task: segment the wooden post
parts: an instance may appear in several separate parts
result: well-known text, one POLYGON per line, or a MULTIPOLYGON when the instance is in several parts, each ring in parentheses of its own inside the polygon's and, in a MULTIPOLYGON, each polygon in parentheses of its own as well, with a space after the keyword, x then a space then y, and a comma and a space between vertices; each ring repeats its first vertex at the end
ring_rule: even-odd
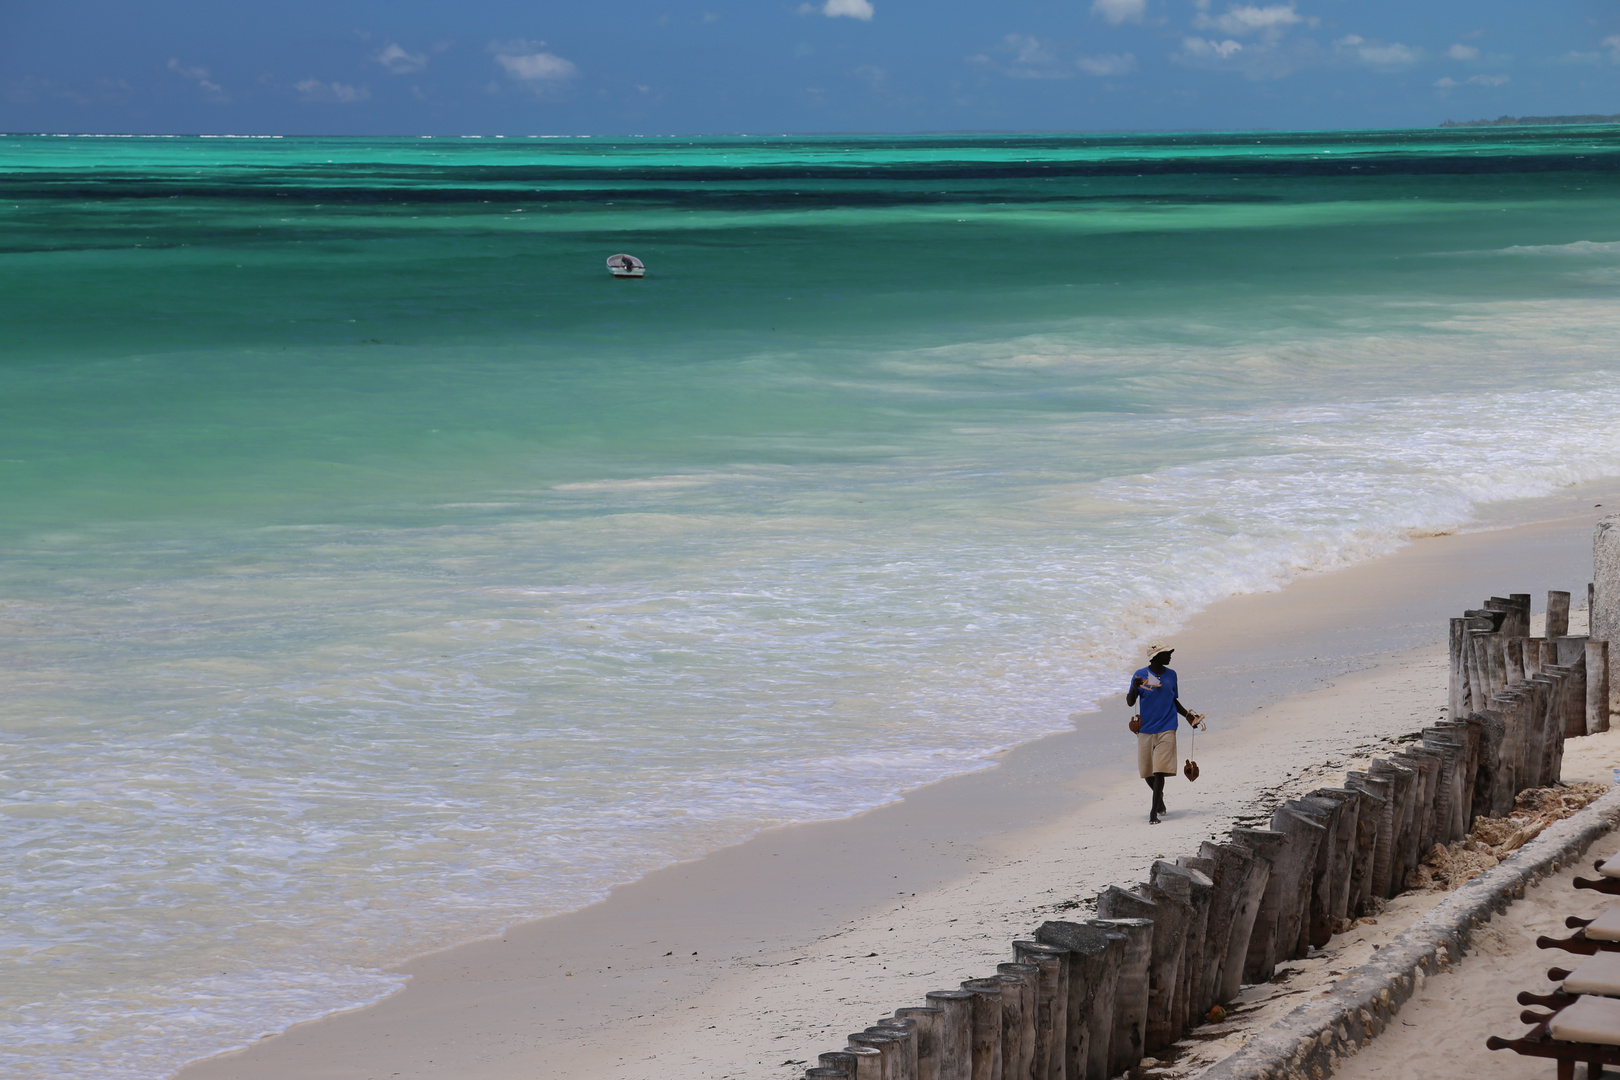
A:
POLYGON ((1148 1025, 1144 1037, 1144 1048, 1149 1055, 1176 1041, 1184 1028, 1189 1009, 1185 999, 1184 966, 1187 962, 1187 936, 1196 914, 1194 907, 1181 897, 1149 883, 1139 883, 1127 895, 1135 896, 1152 907, 1145 906, 1134 914, 1125 905, 1104 913, 1099 897, 1099 913, 1111 918, 1134 917, 1154 919, 1153 958, 1150 964, 1148 1025))
POLYGON ((879 1020, 874 1026, 867 1029, 868 1033, 890 1031, 900 1035, 904 1041, 899 1044, 896 1068, 898 1076, 906 1080, 918 1080, 919 1072, 919 1041, 917 1031, 920 1024, 915 1019, 896 1017, 886 1017, 879 1020))
POLYGON ((1478 643, 1479 634, 1485 633, 1472 626, 1473 620, 1465 618, 1466 629, 1463 646, 1463 661, 1467 667, 1469 691, 1470 691, 1467 707, 1476 711, 1486 708, 1491 691, 1488 676, 1488 670, 1481 662, 1482 653, 1478 643))
POLYGON ((1586 676, 1585 715, 1588 735, 1609 730, 1609 704, 1611 691, 1609 681, 1609 645, 1607 641, 1589 639, 1586 644, 1584 657, 1586 676))
POLYGON ((1192 906, 1194 913, 1186 929, 1183 959, 1174 1008, 1177 1028, 1184 1029, 1196 1024, 1201 1016, 1197 1006, 1203 995, 1203 980, 1208 947, 1207 932, 1209 907, 1214 883, 1202 872, 1160 860, 1153 864, 1150 879, 1152 885, 1176 896, 1192 906))
POLYGON ((1441 794, 1441 759, 1409 743, 1407 748, 1394 757, 1419 772, 1412 820, 1413 842, 1409 850, 1409 858, 1404 867, 1403 873, 1414 870, 1436 841, 1435 832, 1435 806, 1441 794))
POLYGON ((844 1069, 824 1066, 819 1066, 806 1069, 804 1073, 805 1080, 854 1080, 853 1074, 844 1069))
POLYGON ((1387 899, 1397 894, 1404 886, 1406 848, 1409 837, 1414 791, 1418 777, 1417 770, 1388 759, 1376 759, 1369 765, 1368 772, 1371 777, 1387 781, 1391 785, 1389 848, 1388 857, 1381 870, 1375 869, 1374 884, 1378 896, 1387 899))
POLYGON ((937 1080, 973 1080, 973 993, 961 990, 928 992, 925 998, 929 1006, 938 1009, 940 1014, 935 1023, 935 1044, 937 1080))
POLYGON ((1271 829, 1288 834, 1288 842, 1283 860, 1274 866, 1273 875, 1279 878, 1279 908, 1273 964, 1295 958, 1303 927, 1308 926, 1310 900, 1318 850, 1327 832, 1325 826, 1305 816, 1279 808, 1272 816, 1271 829))
POLYGON ((1311 946, 1322 947, 1331 938, 1332 929, 1329 905, 1333 887, 1333 869, 1339 842, 1338 823, 1342 806, 1331 801, 1308 796, 1302 799, 1284 801, 1283 808, 1311 818, 1326 829, 1317 850, 1315 864, 1311 871, 1305 897, 1307 914, 1298 932, 1292 956, 1305 957, 1311 946))
POLYGON ((1544 664, 1543 673, 1526 684, 1521 694, 1499 696, 1492 701, 1509 721, 1516 736, 1513 746, 1515 756, 1514 793, 1529 787, 1539 786, 1546 771, 1552 732, 1562 731, 1563 719, 1562 703, 1567 670, 1555 664, 1544 664))
POLYGON ((1489 609, 1502 612, 1504 616, 1501 626, 1502 634, 1509 636, 1526 636, 1529 632, 1529 623, 1531 600, 1530 594, 1510 594, 1510 597, 1492 597, 1484 605, 1489 609))
POLYGON ((1503 636, 1501 642, 1504 658, 1506 682, 1508 686, 1514 686, 1523 681, 1523 638, 1503 636))
POLYGON ((1449 624, 1449 653, 1448 712, 1453 719, 1467 714, 1467 668, 1463 652, 1466 629, 1466 620, 1459 618, 1451 618, 1449 624))
POLYGON ((1470 724, 1479 724, 1479 742, 1473 811, 1475 818, 1495 816, 1495 801, 1501 782, 1503 747, 1506 734, 1506 726, 1499 714, 1494 711, 1472 713, 1469 718, 1470 724))
MULTIPOLYGON (((1539 713, 1539 709, 1526 710, 1523 700, 1493 698, 1492 707, 1505 726, 1499 758, 1499 788, 1496 801, 1497 816, 1506 816, 1511 813, 1517 792, 1525 787, 1526 763, 1530 755, 1526 745, 1529 736, 1528 729, 1539 713)), ((1562 679, 1556 664, 1547 664, 1532 683, 1536 701, 1555 698, 1562 679)))
POLYGON ((1547 598, 1546 625, 1544 635, 1545 640, 1552 642, 1568 634, 1568 629, 1570 606, 1570 593, 1566 591, 1548 591, 1547 598))
POLYGON ((1420 745, 1423 750, 1440 756, 1441 762, 1440 798, 1437 802, 1435 813, 1436 843, 1449 843, 1460 838, 1466 832, 1462 825, 1463 816, 1462 789, 1465 782, 1466 746, 1450 738, 1450 732, 1439 728, 1423 728, 1420 745))
POLYGON ((865 1047, 853 1047, 844 1050, 819 1054, 819 1067, 841 1070, 853 1080, 869 1080, 881 1077, 881 1053, 873 1049, 865 1047), (863 1073, 862 1058, 871 1063, 863 1073))
POLYGON ((1346 918, 1353 920, 1363 913, 1363 909, 1371 893, 1371 881, 1386 800, 1372 789, 1365 774, 1347 774, 1345 788, 1358 798, 1357 828, 1349 884, 1346 893, 1346 918))
POLYGON ((1555 759, 1561 758, 1562 740, 1577 722, 1583 735, 1585 726, 1584 708, 1585 688, 1580 686, 1578 720, 1572 716, 1576 669, 1570 666, 1553 664, 1546 666, 1537 681, 1541 688, 1536 700, 1530 703, 1520 724, 1529 733, 1522 739, 1525 762, 1516 780, 1515 792, 1551 782, 1555 759))
POLYGON ((1333 856, 1332 883, 1327 899, 1327 911, 1330 935, 1339 932, 1339 925, 1348 918, 1360 837, 1361 796, 1356 792, 1347 788, 1318 788, 1310 793, 1310 798, 1328 800, 1339 803, 1339 812, 1333 856))
MULTIPOLYGON (((1482 750, 1484 745, 1483 722, 1479 717, 1470 716, 1459 720, 1440 724, 1441 728, 1453 731, 1456 737, 1465 742, 1467 750, 1462 797, 1464 806, 1463 829, 1465 834, 1470 830, 1477 813, 1475 802, 1481 789, 1482 750)), ((1527 674, 1527 680, 1534 676, 1527 674)))
POLYGON ((905 1007, 895 1010, 896 1019, 915 1021, 917 1042, 917 1070, 918 1080, 939 1080, 938 1060, 939 1056, 938 1046, 939 1024, 942 1013, 938 1007, 905 1007))
POLYGON ((1569 665, 1562 686, 1557 710, 1564 719, 1562 724, 1551 722, 1544 726, 1545 745, 1543 751, 1542 785, 1559 783, 1564 749, 1565 731, 1578 729, 1584 735, 1585 694, 1584 647, 1577 663, 1569 665))
POLYGON ((900 1070, 903 1051, 903 1044, 907 1041, 906 1036, 891 1030, 876 1031, 870 1029, 848 1035, 848 1044, 852 1047, 862 1046, 877 1050, 882 1054, 881 1075, 884 1080, 906 1080, 900 1070))
POLYGON ((1562 738, 1556 740, 1556 747, 1549 747, 1548 766, 1544 771, 1543 783, 1555 783, 1561 771, 1562 739, 1581 737, 1588 731, 1586 702, 1588 695, 1587 681, 1586 646, 1591 638, 1584 636, 1562 636, 1558 641, 1558 664, 1567 670, 1564 692, 1561 700, 1562 724, 1562 738))
POLYGON ((1004 1022, 1003 1035, 1003 1080, 1038 1080, 1034 1075, 1035 1010, 1039 970, 1031 964, 1003 963, 997 966, 998 978, 1003 987, 1004 1022))
POLYGON ((1126 939, 1121 933, 1067 921, 1047 921, 1037 930, 1036 939, 1045 944, 1067 949, 1070 953, 1070 996, 1068 1009, 1069 1037, 1065 1053, 1065 1069, 1068 1080, 1108 1080, 1107 1053, 1111 1036, 1114 1007, 1113 1000, 1126 939))
POLYGON ((1364 772, 1352 771, 1347 773, 1347 785, 1357 789, 1378 800, 1371 823, 1373 831, 1372 849, 1365 879, 1361 886, 1354 911, 1358 915, 1365 915, 1373 897, 1384 897, 1394 840, 1395 806, 1394 783, 1388 776, 1376 777, 1364 772))
POLYGON ((1445 755, 1418 744, 1409 744, 1401 756, 1409 761, 1420 762, 1425 766, 1422 813, 1418 859, 1419 863, 1434 845, 1444 843, 1450 819, 1448 780, 1450 775, 1445 755))
POLYGON ((1148 973, 1148 1007, 1143 1039, 1144 1050, 1148 1054, 1175 1041, 1170 1014, 1180 964, 1185 923, 1192 910, 1185 905, 1160 904, 1150 897, 1127 891, 1111 885, 1097 896, 1096 909, 1100 919, 1142 918, 1155 922, 1148 973))
POLYGON ((1409 774, 1400 820, 1400 830, 1397 835, 1397 860, 1391 865, 1390 897, 1405 890, 1407 876, 1422 857, 1421 836, 1426 807, 1424 795, 1429 779, 1429 771, 1422 762, 1413 759, 1403 752, 1390 759, 1390 763, 1404 768, 1409 774))
MULTIPOLYGON (((1208 927, 1209 946, 1206 970, 1206 992, 1211 1004, 1224 1003, 1222 989, 1233 937, 1239 934, 1238 921, 1253 869, 1254 853, 1242 845, 1205 842, 1200 845, 1199 857, 1213 862, 1213 873, 1209 874, 1215 884, 1208 927)), ((1241 932, 1246 944, 1247 930, 1241 932)))
POLYGON ((1414 784, 1414 803, 1411 821, 1411 841, 1407 849, 1407 857, 1402 870, 1403 876, 1416 868, 1426 854, 1433 841, 1433 808, 1439 785, 1439 767, 1438 759, 1416 751, 1410 745, 1394 758, 1418 772, 1414 784))
MULTIPOLYGON (((1473 820, 1473 798, 1478 785, 1480 738, 1479 726, 1466 720, 1456 721, 1444 721, 1425 731, 1436 731, 1443 738, 1459 743, 1462 747, 1457 788, 1460 817, 1458 823, 1461 835, 1467 835, 1473 820)), ((1527 681, 1534 677, 1527 675, 1527 681)))
POLYGON ((1587 710, 1586 647, 1589 639, 1565 637, 1559 641, 1560 666, 1567 669, 1562 731, 1565 738, 1585 736, 1587 729, 1587 710))
POLYGON ((1507 621, 1511 623, 1511 635, 1520 638, 1529 634, 1529 593, 1508 593, 1508 605, 1511 611, 1507 621))
POLYGON ((1204 917, 1201 948, 1197 959, 1198 967, 1189 985, 1189 1027, 1202 1023, 1214 999, 1219 958, 1216 954, 1224 951, 1221 946, 1225 937, 1217 938, 1218 909, 1215 861, 1201 854, 1197 856, 1183 856, 1174 860, 1177 866, 1202 874, 1211 883, 1208 896, 1208 909, 1204 917))
POLYGON ((1535 638, 1526 638, 1522 646, 1522 660, 1526 679, 1540 673, 1542 661, 1542 653, 1547 644, 1543 639, 1535 638))
POLYGON ((1117 1075, 1135 1066, 1144 1055, 1144 1040, 1149 997, 1149 972, 1154 924, 1151 920, 1138 918, 1090 920, 1091 925, 1124 935, 1126 940, 1116 985, 1113 1032, 1110 1043, 1109 1062, 1110 1075, 1117 1075))
MULTIPOLYGON (((1233 842, 1252 854, 1249 874, 1240 905, 1234 918, 1216 1001, 1224 1003, 1235 997, 1246 979, 1250 979, 1251 961, 1256 968, 1263 967, 1276 925, 1275 897, 1270 888, 1274 874, 1273 865, 1288 840, 1285 834, 1271 830, 1237 828, 1232 831, 1233 842)), ((1272 972, 1267 968, 1261 977, 1268 980, 1272 972)))
POLYGON ((1067 1013, 1069 954, 1067 950, 1033 941, 1018 940, 1013 942, 1014 954, 1018 962, 1036 966, 1040 971, 1037 996, 1036 1017, 1035 1080, 1065 1080, 1066 1073, 1064 1047, 1067 1031, 1067 1013))
POLYGON ((961 989, 974 994, 972 1020, 972 1080, 1003 1080, 1002 1042, 1003 1022, 1002 985, 994 979, 976 979, 962 982, 961 989))

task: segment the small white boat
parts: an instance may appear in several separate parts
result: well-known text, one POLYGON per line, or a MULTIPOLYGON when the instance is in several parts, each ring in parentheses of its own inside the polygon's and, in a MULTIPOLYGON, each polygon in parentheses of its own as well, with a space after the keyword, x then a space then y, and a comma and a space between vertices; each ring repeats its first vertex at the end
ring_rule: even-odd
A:
POLYGON ((645 275, 645 266, 641 260, 631 255, 620 253, 609 257, 606 261, 611 274, 617 278, 639 278, 645 275))

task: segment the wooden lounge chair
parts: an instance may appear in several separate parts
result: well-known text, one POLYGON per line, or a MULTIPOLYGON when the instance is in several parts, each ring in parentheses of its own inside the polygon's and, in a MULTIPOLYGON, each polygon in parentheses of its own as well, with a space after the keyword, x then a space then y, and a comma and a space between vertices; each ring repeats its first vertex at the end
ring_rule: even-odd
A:
POLYGON ((1538 937, 1536 944, 1539 949, 1557 948, 1577 954, 1592 955, 1602 951, 1620 951, 1620 903, 1612 903, 1595 918, 1589 920, 1572 917, 1566 918, 1565 925, 1578 931, 1568 939, 1555 939, 1545 936, 1538 937))
POLYGON ((1554 1059, 1557 1063, 1557 1080, 1574 1080, 1576 1062, 1587 1062, 1590 1080, 1596 1080, 1605 1065, 1620 1066, 1620 999, 1588 995, 1570 998, 1568 1003, 1549 1016, 1528 1011, 1521 1015, 1521 1021, 1535 1025, 1529 1033, 1519 1039, 1508 1040, 1493 1036, 1485 1043, 1490 1050, 1510 1049, 1521 1055, 1554 1059))
POLYGON ((1592 995, 1620 999, 1620 952, 1599 952, 1584 960, 1572 969, 1550 968, 1546 977, 1562 985, 1545 995, 1522 991, 1515 1000, 1522 1005, 1537 1005, 1559 1010, 1574 1002, 1581 995, 1592 995))
POLYGON ((1576 889, 1589 889, 1620 897, 1620 854, 1605 860, 1599 860, 1593 864, 1600 877, 1596 879, 1575 878, 1573 884, 1576 889))

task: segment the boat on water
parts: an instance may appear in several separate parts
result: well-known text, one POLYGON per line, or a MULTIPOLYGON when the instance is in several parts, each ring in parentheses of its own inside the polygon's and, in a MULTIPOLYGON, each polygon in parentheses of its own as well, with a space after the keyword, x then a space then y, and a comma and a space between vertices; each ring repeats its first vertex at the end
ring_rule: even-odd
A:
POLYGON ((621 253, 608 257, 607 265, 612 275, 617 278, 639 278, 645 276, 645 266, 641 260, 631 255, 621 253))

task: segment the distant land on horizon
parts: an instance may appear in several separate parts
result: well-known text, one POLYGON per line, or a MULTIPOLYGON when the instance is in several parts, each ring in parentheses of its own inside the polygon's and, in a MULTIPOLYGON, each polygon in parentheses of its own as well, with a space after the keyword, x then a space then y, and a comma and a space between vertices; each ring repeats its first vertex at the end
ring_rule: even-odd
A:
POLYGON ((1447 120, 1440 124, 1441 128, 1460 127, 1526 126, 1584 125, 1591 124, 1620 124, 1620 114, 1608 115, 1588 115, 1533 116, 1516 117, 1503 115, 1495 119, 1486 119, 1463 121, 1447 120))

